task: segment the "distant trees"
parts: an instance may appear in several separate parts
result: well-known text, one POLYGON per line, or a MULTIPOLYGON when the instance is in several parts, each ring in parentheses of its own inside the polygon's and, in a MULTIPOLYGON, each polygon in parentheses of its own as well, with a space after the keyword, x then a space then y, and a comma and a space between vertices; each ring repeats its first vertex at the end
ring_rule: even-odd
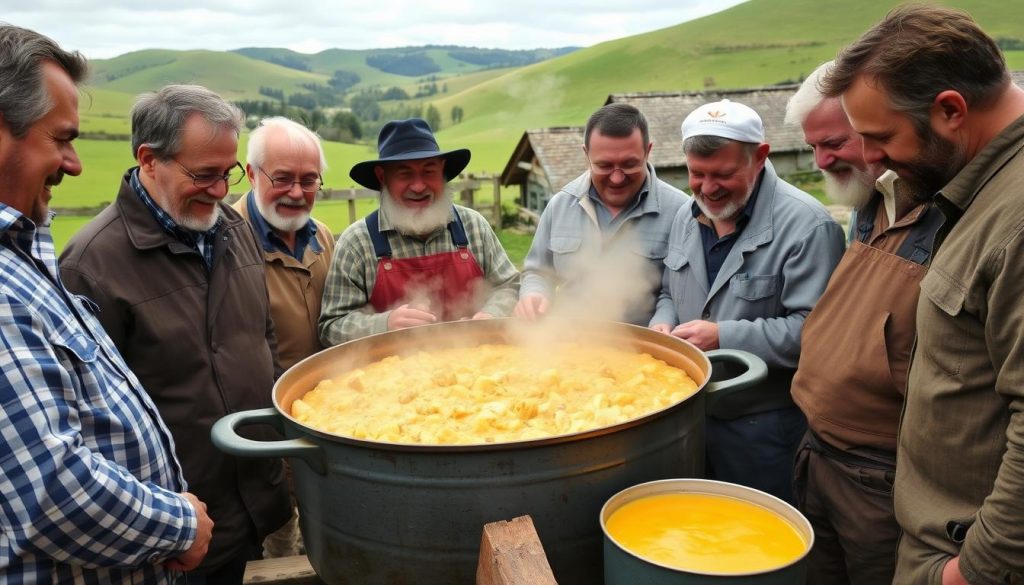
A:
POLYGON ((327 83, 338 92, 343 92, 360 82, 360 76, 355 73, 343 70, 335 70, 331 78, 327 83))
POLYGON ((452 107, 451 112, 451 118, 453 125, 461 122, 463 118, 464 114, 464 109, 460 106, 457 105, 452 107))
POLYGON ((406 53, 387 53, 367 55, 364 61, 370 66, 385 72, 400 75, 414 77, 441 71, 441 67, 422 51, 406 53))
POLYGON ((424 117, 426 121, 435 132, 441 129, 441 117, 440 113, 435 106, 432 104, 427 107, 424 117))

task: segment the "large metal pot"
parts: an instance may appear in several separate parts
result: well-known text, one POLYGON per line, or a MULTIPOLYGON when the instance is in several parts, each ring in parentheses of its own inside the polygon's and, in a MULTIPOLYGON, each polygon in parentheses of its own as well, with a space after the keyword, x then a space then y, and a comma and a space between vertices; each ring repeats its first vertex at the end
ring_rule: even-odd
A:
POLYGON ((325 350, 291 367, 273 388, 274 409, 234 413, 218 421, 212 431, 213 443, 233 456, 291 457, 304 541, 311 564, 321 579, 332 584, 423 584, 472 583, 484 523, 531 514, 559 584, 594 583, 601 581, 601 530, 596 516, 610 495, 637 483, 674 477, 699 477, 703 474, 705 405, 763 381, 767 370, 763 361, 746 352, 719 350, 704 354, 687 342, 640 327, 624 324, 563 328, 558 338, 604 344, 646 352, 686 371, 702 387, 692 397, 636 420, 596 430, 539 440, 468 446, 418 446, 365 441, 325 433, 302 425, 290 416, 292 402, 322 381, 391 355, 439 347, 476 346, 482 343, 521 343, 510 320, 453 322, 395 331, 360 339, 325 350), (274 424, 289 440, 274 442, 255 442, 237 435, 236 428, 252 424, 274 424), (746 372, 730 380, 709 383, 712 361, 745 366, 746 372))

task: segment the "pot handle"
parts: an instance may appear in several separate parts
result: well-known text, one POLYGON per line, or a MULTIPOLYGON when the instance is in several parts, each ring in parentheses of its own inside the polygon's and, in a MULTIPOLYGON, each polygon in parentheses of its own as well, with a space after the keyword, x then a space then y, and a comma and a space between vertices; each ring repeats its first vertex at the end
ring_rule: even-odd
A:
POLYGON ((732 418, 729 406, 734 395, 738 392, 752 387, 764 381, 767 377, 767 366, 763 359, 747 351, 728 349, 719 349, 705 352, 707 357, 711 363, 729 363, 744 366, 745 370, 742 374, 730 379, 711 382, 706 386, 706 412, 710 415, 725 419, 732 418))
POLYGON ((214 445, 224 453, 241 457, 295 457, 303 460, 315 471, 322 475, 326 475, 326 462, 322 448, 311 441, 302 438, 278 441, 256 441, 242 437, 235 430, 242 426, 257 424, 270 424, 283 434, 281 416, 273 407, 259 410, 241 411, 227 415, 216 421, 211 430, 211 438, 214 445))

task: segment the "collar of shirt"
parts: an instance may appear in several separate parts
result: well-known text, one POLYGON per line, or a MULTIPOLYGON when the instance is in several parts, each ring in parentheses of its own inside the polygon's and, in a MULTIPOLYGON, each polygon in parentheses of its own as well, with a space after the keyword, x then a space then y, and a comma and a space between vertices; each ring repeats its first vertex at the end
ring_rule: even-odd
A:
POLYGON ((650 184, 650 175, 648 174, 638 193, 630 205, 626 207, 618 214, 613 217, 610 210, 606 207, 592 182, 588 191, 588 195, 594 204, 597 216, 599 226, 602 231, 619 223, 630 217, 633 212, 643 206, 647 198, 650 184))
POLYGON ((955 214, 957 218, 970 206, 978 192, 1002 164, 1016 154, 1021 148, 1024 141, 1024 116, 1021 116, 1005 128, 980 150, 938 194, 938 202, 948 216, 955 214), (956 214, 944 201, 961 212, 956 214))
POLYGON ((204 232, 193 231, 178 225, 168 213, 157 205, 139 179, 139 170, 136 166, 129 174, 129 183, 135 192, 143 202, 161 227, 170 235, 182 243, 200 253, 204 260, 207 270, 212 270, 214 236, 224 221, 219 217, 212 228, 204 232))
POLYGON ((267 252, 279 252, 287 254, 300 261, 303 257, 307 246, 311 248, 313 252, 318 254, 322 252, 322 248, 316 238, 317 228, 312 219, 308 220, 305 226, 297 231, 294 251, 290 250, 283 240, 275 232, 260 212, 255 200, 256 196, 254 192, 250 190, 247 203, 247 211, 258 235, 262 248, 267 252))

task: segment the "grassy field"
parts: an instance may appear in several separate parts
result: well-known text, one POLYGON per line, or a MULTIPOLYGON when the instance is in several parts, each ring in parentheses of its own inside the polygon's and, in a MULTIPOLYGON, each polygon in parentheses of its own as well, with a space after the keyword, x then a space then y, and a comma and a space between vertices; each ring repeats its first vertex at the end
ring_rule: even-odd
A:
MULTIPOLYGON (((652 32, 611 41, 522 68, 479 71, 459 65, 436 48, 427 50, 450 76, 465 70, 465 74, 440 80, 448 85, 448 93, 430 98, 447 122, 452 106, 460 106, 466 111, 463 123, 443 126, 437 137, 443 149, 469 147, 473 152, 469 173, 501 173, 522 133, 529 128, 583 124, 588 115, 603 104, 610 92, 695 90, 709 84, 719 88, 751 87, 799 79, 882 16, 895 4, 892 0, 864 0, 855 4, 839 0, 751 0, 711 16, 652 32)), ((259 85, 289 88, 313 80, 322 83, 333 69, 350 69, 364 76, 363 82, 413 87, 419 80, 387 74, 365 66, 366 52, 333 49, 308 57, 314 72, 297 71, 232 52, 147 50, 96 62, 95 84, 81 101, 82 131, 128 134, 127 114, 135 95, 172 81, 204 83, 231 99, 253 98, 259 85)), ((68 179, 56 190, 55 207, 88 206, 112 199, 123 171, 134 163, 127 141, 80 140, 76 143, 85 166, 82 177, 68 179)), ((949 3, 969 10, 993 36, 1024 40, 1024 3, 998 0, 954 0, 949 3)), ((324 178, 328 188, 354 187, 347 174, 352 164, 375 157, 374 139, 363 145, 325 143, 329 168, 324 178)), ((325 204, 322 211, 332 229, 343 228, 348 216, 344 204, 325 204)), ((1011 69, 1024 69, 1024 51, 1013 51, 1006 54, 1011 69)), ((244 161, 247 138, 242 136, 238 159, 244 161)))

